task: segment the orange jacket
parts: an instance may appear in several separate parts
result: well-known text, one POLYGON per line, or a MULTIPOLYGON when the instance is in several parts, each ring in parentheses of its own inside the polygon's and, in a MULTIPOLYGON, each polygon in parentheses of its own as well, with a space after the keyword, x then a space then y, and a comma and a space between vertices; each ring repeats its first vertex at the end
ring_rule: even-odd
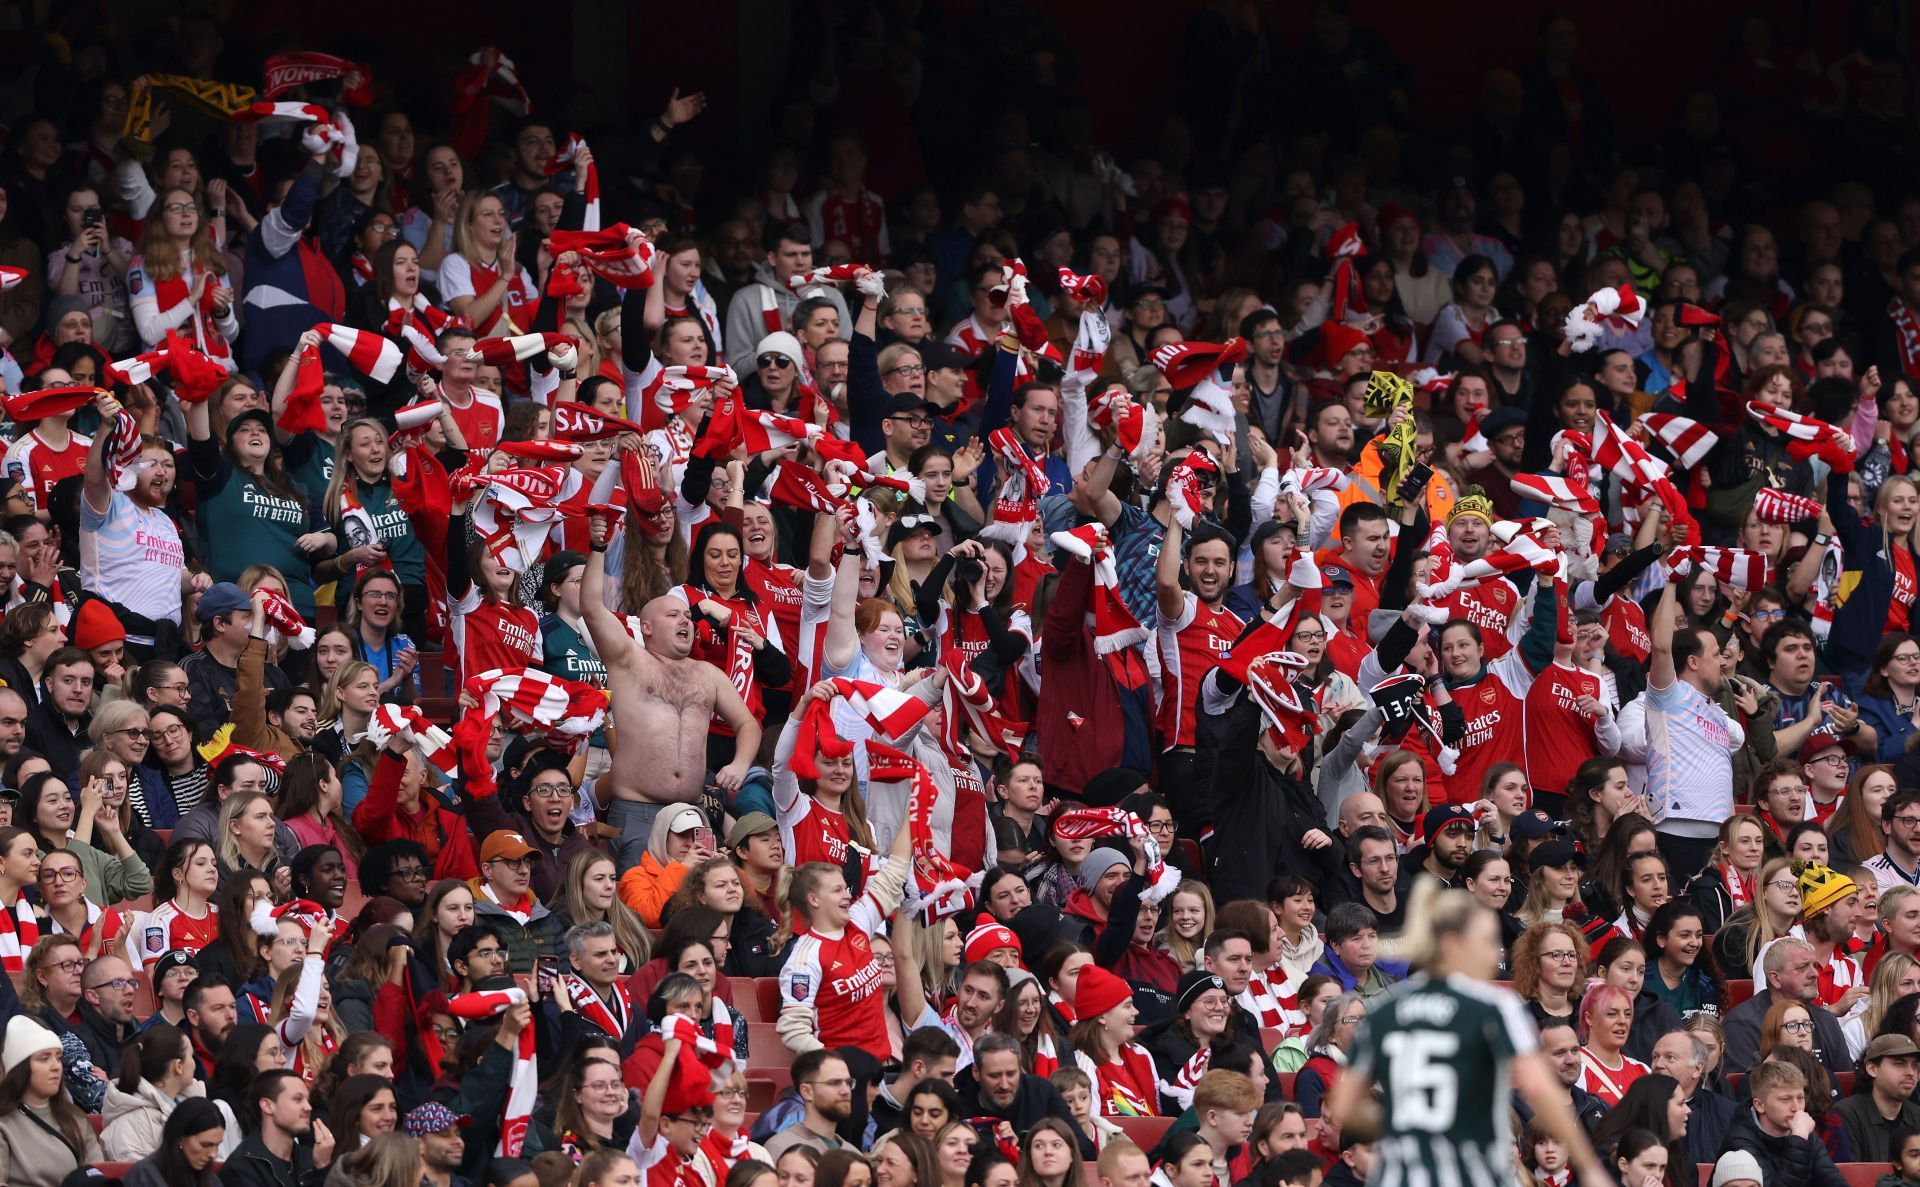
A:
POLYGON ((639 864, 623 873, 618 884, 618 896, 626 905, 638 914, 649 927, 660 928, 663 908, 688 874, 687 866, 673 861, 664 866, 650 853, 644 853, 639 864))

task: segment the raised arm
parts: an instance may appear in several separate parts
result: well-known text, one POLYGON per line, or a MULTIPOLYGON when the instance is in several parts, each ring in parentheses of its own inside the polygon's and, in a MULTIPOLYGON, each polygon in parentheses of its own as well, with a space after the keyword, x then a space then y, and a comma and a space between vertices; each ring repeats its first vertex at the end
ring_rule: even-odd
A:
POLYGON ((1183 531, 1176 517, 1168 522, 1156 566, 1156 585, 1158 610, 1162 621, 1178 621, 1185 608, 1185 592, 1179 583, 1182 555, 1183 531))
MULTIPOLYGON (((581 597, 582 616, 597 654, 610 667, 632 663, 636 646, 623 621, 608 608, 605 601, 607 524, 602 516, 589 516, 590 547, 583 575, 581 597)), ((627 547, 645 548, 644 541, 636 531, 627 537, 627 547)), ((645 557, 635 559, 644 563, 645 557)))
POLYGON ((97 514, 104 516, 110 511, 112 491, 107 475, 105 454, 110 434, 109 430, 122 407, 115 397, 104 390, 97 392, 94 403, 101 419, 101 427, 94 435, 87 452, 83 473, 83 492, 87 505, 97 514))
POLYGON ((1671 687, 1676 679, 1676 672, 1673 651, 1673 639, 1678 615, 1677 582, 1669 582, 1664 588, 1648 626, 1652 641, 1648 672, 1650 687, 1663 690, 1671 687))
POLYGON ((861 546, 858 522, 839 523, 844 550, 836 574, 824 648, 824 662, 829 673, 841 671, 851 664, 858 649, 859 641, 854 621, 858 600, 859 584, 864 557, 861 546))

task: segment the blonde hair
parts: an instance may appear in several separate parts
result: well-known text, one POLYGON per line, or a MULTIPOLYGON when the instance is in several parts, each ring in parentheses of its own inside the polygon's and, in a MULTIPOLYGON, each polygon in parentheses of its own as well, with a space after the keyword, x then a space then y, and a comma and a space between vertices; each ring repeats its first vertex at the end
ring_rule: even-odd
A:
MULTIPOLYGON (((316 1016, 297 1048, 304 1054, 306 1067, 318 1069, 326 1062, 322 1035, 331 1037, 336 1047, 347 1038, 347 1033, 330 1006, 324 1020, 316 1016)), ((277 1028, 290 1014, 293 998, 302 975, 304 962, 292 964, 276 978, 270 1005, 270 1022, 277 1028)))
MULTIPOLYGON (((1535 868, 1530 871, 1526 897, 1516 913, 1519 918, 1531 927, 1541 924, 1544 920, 1544 914, 1551 906, 1545 883, 1545 869, 1535 868)), ((1577 883, 1573 895, 1563 907, 1582 902, 1577 883)), ((1579 945, 1584 947, 1584 941, 1579 945)))
POLYGON ((1913 958, 1903 953, 1891 952, 1882 957, 1869 980, 1869 998, 1862 1017, 1865 1034, 1876 1035, 1883 1018, 1900 995, 1898 991, 1899 983, 1917 963, 1913 958))
MULTIPOLYGON (((262 792, 243 792, 232 794, 221 806, 216 823, 216 848, 219 859, 229 870, 240 871, 251 869, 241 852, 233 832, 233 823, 256 801, 264 801, 272 808, 273 800, 262 792)), ((267 866, 261 869, 271 868, 277 855, 274 846, 268 845, 267 866)))
MULTIPOLYGON (((498 196, 487 190, 473 190, 468 192, 462 202, 453 230, 455 252, 472 263, 487 264, 480 254, 480 249, 473 237, 472 226, 482 202, 491 200, 501 205, 504 214, 504 204, 498 196)), ((513 271, 507 275, 517 274, 519 266, 515 260, 503 260, 496 255, 492 263, 513 271)))
POLYGON ((340 722, 343 707, 340 698, 340 690, 357 678, 363 669, 374 674, 377 682, 378 671, 373 665, 361 660, 350 660, 341 664, 323 688, 317 710, 320 718, 326 725, 340 722))
POLYGON ((600 861, 615 865, 616 879, 619 872, 618 864, 610 854, 597 850, 586 850, 576 855, 566 868, 561 889, 549 907, 568 918, 572 925, 601 921, 612 925, 617 945, 630 963, 629 972, 637 970, 652 958, 652 941, 650 932, 640 918, 616 893, 607 911, 597 917, 584 905, 583 890, 586 873, 600 861))
MULTIPOLYGON (((1877 522, 1883 525, 1887 523, 1887 507, 1890 491, 1896 482, 1904 485, 1920 499, 1920 484, 1906 474, 1893 474, 1883 481, 1875 495, 1874 506, 1877 522)), ((1920 552, 1920 519, 1918 517, 1902 542, 1910 551, 1920 552)), ((1881 530, 1884 538, 1890 543, 1893 539, 1892 531, 1883 526, 1881 530)))
POLYGON ((1729 920, 1729 925, 1745 915, 1752 921, 1745 943, 1745 959, 1749 967, 1758 959, 1761 949, 1774 940, 1786 935, 1794 924, 1797 916, 1788 918, 1778 927, 1774 926, 1765 905, 1765 888, 1775 875, 1783 871, 1790 872, 1794 862, 1792 858, 1781 856, 1762 863, 1757 881, 1753 902, 1737 911, 1729 920))
POLYGON ((1216 914, 1215 906, 1209 887, 1197 879, 1182 880, 1167 901, 1167 909, 1163 913, 1163 930, 1166 949, 1185 970, 1190 971, 1196 967, 1206 936, 1213 931, 1216 914), (1172 925, 1172 900, 1183 894, 1192 895, 1200 900, 1203 910, 1202 925, 1195 939, 1189 940, 1176 934, 1172 925))
POLYGON ((346 422, 340 430, 338 455, 334 462, 332 476, 326 488, 322 503, 322 511, 329 524, 337 523, 341 518, 341 500, 346 480, 354 471, 349 455, 354 431, 362 427, 370 428, 384 440, 388 434, 378 420, 368 417, 359 417, 346 422))

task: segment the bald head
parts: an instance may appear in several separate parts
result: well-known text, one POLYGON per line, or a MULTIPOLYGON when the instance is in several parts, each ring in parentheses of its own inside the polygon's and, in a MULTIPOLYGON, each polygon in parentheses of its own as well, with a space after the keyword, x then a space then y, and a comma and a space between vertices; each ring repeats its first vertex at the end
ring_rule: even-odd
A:
POLYGON ((1349 836, 1359 828, 1369 825, 1387 826, 1388 818, 1384 804, 1380 797, 1370 792, 1356 792, 1346 797, 1341 803, 1338 826, 1341 833, 1349 836))
POLYGON ((639 616, 643 643, 649 651, 664 658, 683 659, 690 655, 694 643, 693 621, 690 607, 685 599, 672 593, 655 597, 644 606, 639 616))
POLYGON ((12 688, 0 687, 0 760, 11 758, 20 751, 24 744, 26 731, 26 722, 29 708, 23 697, 12 688))

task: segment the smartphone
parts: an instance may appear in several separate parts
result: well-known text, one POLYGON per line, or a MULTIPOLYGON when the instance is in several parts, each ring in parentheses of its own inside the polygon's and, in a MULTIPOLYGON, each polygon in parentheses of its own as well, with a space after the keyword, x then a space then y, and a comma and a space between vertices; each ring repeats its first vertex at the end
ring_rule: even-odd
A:
POLYGON ((554 981, 557 975, 557 958, 550 956, 536 957, 535 968, 535 976, 540 993, 544 996, 550 993, 554 981))
POLYGON ((1430 464, 1419 462, 1415 462, 1409 470, 1407 480, 1423 487, 1431 481, 1434 472, 1430 464))
POLYGON ((91 207, 84 211, 82 221, 83 229, 101 225, 104 221, 104 211, 97 207, 91 207))
POLYGON ((710 828, 705 826, 695 829, 694 842, 696 847, 711 851, 715 849, 715 832, 710 828))

